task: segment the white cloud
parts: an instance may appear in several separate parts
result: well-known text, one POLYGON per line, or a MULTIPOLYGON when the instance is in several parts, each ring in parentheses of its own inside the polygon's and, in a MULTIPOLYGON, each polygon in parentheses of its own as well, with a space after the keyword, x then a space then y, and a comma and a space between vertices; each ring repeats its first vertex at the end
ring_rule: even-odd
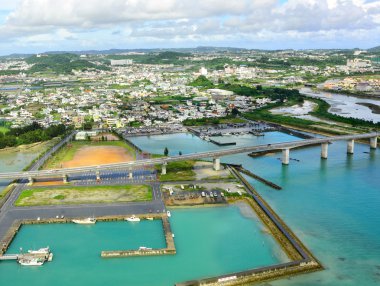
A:
POLYGON ((0 41, 12 39, 24 40, 37 39, 41 34, 41 40, 46 39, 48 35, 52 36, 51 40, 60 43, 72 41, 83 42, 87 46, 91 43, 97 44, 101 39, 93 42, 90 35, 95 34, 117 44, 124 44, 150 41, 154 43, 192 43, 199 41, 212 43, 230 41, 238 45, 242 42, 254 44, 264 40, 275 44, 277 39, 287 37, 289 43, 302 40, 314 43, 316 39, 329 41, 335 38, 343 39, 345 43, 358 40, 359 33, 361 38, 372 35, 372 41, 376 40, 380 42, 378 31, 380 22, 380 1, 350 0, 290 0, 280 5, 278 0, 241 0, 237 1, 207 0, 69 0, 62 1, 52 0, 20 0, 13 2, 0 0, 0 4, 13 10, 7 17, 4 24, 0 25, 0 41), (129 36, 127 40, 121 37, 129 36))

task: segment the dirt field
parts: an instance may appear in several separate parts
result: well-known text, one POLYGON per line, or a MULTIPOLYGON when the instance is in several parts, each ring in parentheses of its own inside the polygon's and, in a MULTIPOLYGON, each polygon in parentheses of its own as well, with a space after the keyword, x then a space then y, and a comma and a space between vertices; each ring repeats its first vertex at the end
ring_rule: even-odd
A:
POLYGON ((124 148, 116 146, 83 146, 76 152, 72 160, 62 163, 63 168, 77 167, 97 165, 102 164, 116 163, 121 162, 132 161, 133 157, 129 154, 127 152, 124 148))

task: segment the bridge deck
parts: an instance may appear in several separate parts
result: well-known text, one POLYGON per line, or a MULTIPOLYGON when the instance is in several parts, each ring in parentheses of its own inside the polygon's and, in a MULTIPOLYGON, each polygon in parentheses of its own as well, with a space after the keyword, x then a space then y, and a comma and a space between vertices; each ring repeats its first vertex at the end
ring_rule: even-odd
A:
POLYGON ((348 135, 320 138, 300 140, 282 143, 278 143, 261 145, 235 148, 189 154, 184 155, 158 158, 140 160, 129 162, 108 164, 102 165, 61 169, 17 172, 0 173, 0 179, 15 179, 45 177, 54 177, 82 173, 109 170, 127 170, 140 167, 152 165, 161 165, 168 162, 190 160, 205 158, 216 158, 241 153, 255 152, 275 150, 290 149, 303 146, 319 144, 342 140, 354 140, 378 137, 380 133, 375 132, 371 133, 352 135, 348 135))

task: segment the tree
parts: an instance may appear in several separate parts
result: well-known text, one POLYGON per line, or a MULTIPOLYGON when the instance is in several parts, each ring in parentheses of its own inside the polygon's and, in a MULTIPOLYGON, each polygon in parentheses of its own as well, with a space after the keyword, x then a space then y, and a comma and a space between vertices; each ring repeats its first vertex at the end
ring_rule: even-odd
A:
POLYGON ((166 147, 165 146, 164 152, 164 156, 168 156, 169 152, 168 148, 166 147))
POLYGON ((234 117, 236 117, 240 112, 235 106, 231 111, 231 115, 234 117))

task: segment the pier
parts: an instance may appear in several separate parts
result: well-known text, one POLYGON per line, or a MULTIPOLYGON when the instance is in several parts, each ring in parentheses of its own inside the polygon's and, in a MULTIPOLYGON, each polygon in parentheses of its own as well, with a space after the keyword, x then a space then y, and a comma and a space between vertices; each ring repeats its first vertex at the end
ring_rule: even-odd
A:
POLYGON ((236 142, 220 142, 213 139, 210 139, 210 142, 219 146, 229 146, 236 145, 236 142))

